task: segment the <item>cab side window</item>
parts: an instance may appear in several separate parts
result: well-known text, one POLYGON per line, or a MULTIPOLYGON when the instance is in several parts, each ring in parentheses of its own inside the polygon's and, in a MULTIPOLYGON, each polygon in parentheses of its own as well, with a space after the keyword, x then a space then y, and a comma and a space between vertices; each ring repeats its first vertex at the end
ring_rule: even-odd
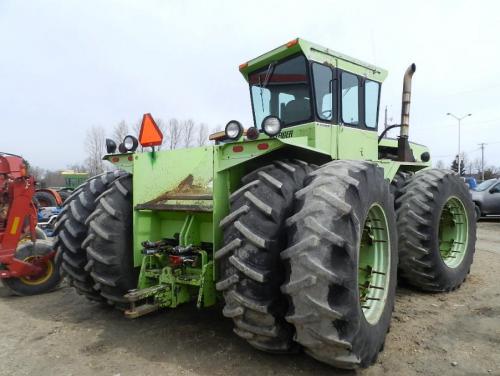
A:
POLYGON ((312 66, 314 85, 316 103, 315 104, 317 115, 320 120, 331 121, 334 115, 334 110, 333 105, 334 101, 333 94, 333 72, 331 68, 314 62, 312 66))
POLYGON ((364 100, 365 104, 365 123, 366 127, 371 128, 377 128, 378 107, 379 97, 380 84, 374 81, 366 80, 365 85, 365 96, 364 100))
POLYGON ((353 74, 345 72, 342 72, 341 77, 341 84, 342 106, 342 119, 343 123, 353 125, 359 125, 359 80, 357 76, 353 74))

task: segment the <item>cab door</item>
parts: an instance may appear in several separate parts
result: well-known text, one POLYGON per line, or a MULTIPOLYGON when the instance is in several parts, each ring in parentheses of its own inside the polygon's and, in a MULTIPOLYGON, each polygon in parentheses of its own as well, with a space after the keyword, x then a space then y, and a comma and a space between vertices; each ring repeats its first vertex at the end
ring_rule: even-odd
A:
POLYGON ((338 151, 339 159, 370 160, 376 160, 378 157, 378 137, 376 129, 376 119, 373 123, 373 101, 375 101, 375 119, 378 114, 378 98, 379 86, 377 86, 377 95, 375 99, 373 96, 373 85, 369 84, 366 92, 369 96, 369 104, 367 101, 369 111, 365 111, 365 89, 364 85, 366 81, 362 78, 352 73, 343 71, 339 71, 339 78, 340 88, 339 92, 340 108, 338 139, 338 151), (369 115, 371 128, 366 125, 365 112, 369 115))
POLYGON ((337 134, 338 126, 335 125, 338 114, 337 85, 336 70, 333 64, 328 65, 312 62, 311 67, 313 80, 314 98, 314 109, 316 121, 315 140, 315 147, 324 150, 329 150, 332 159, 338 159, 337 140, 337 134))

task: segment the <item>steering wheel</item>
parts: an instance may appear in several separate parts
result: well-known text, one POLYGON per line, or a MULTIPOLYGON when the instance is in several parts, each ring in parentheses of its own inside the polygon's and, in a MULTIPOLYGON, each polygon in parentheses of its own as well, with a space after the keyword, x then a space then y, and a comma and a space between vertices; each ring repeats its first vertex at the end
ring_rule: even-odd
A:
POLYGON ((323 110, 321 113, 323 117, 327 118, 331 118, 333 113, 333 111, 331 110, 323 110))

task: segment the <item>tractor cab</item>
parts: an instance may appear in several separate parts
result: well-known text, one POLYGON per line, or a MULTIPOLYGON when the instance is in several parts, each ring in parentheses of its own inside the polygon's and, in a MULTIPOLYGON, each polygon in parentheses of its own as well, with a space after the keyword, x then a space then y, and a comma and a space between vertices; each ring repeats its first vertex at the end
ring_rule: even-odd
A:
POLYGON ((263 121, 269 116, 278 118, 283 128, 311 122, 345 125, 362 130, 377 131, 377 124, 381 81, 386 77, 386 71, 300 39, 296 39, 279 48, 240 66, 240 70, 249 82, 255 128, 264 130, 263 121))
POLYGON ((378 125, 381 85, 387 75, 386 71, 380 68, 302 39, 295 39, 263 55, 240 65, 240 71, 249 84, 254 124, 245 131, 240 123, 233 121, 229 122, 224 133, 220 132, 219 139, 228 142, 258 140, 262 132, 269 137, 277 137, 285 143, 316 149, 321 149, 333 159, 378 160, 393 160, 411 162, 428 162, 429 158, 426 147, 408 142, 409 100, 411 84, 411 77, 415 70, 415 64, 411 65, 406 72, 404 81, 401 125, 395 125, 390 128, 401 127, 401 136, 396 140, 383 138, 387 130, 378 135, 378 125), (294 141, 287 141, 291 137, 294 141))

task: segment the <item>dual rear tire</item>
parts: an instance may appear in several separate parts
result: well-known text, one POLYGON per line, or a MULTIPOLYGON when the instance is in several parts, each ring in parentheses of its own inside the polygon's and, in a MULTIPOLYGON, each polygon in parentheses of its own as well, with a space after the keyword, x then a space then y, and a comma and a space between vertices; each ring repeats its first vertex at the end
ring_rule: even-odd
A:
POLYGON ((280 294, 280 287, 285 279, 285 270, 280 260, 280 254, 286 245, 286 234, 283 230, 284 222, 293 210, 294 193, 304 185, 304 179, 312 169, 307 163, 300 161, 277 161, 272 164, 260 168, 243 177, 242 186, 230 196, 231 212, 219 223, 224 235, 224 246, 214 254, 220 266, 220 279, 215 288, 223 292, 225 303, 223 314, 233 320, 235 333, 247 341, 255 348, 266 351, 276 353, 291 351, 296 346, 292 339, 293 327, 283 319, 287 308, 286 298, 280 294))
POLYGON ((243 178, 243 187, 232 195, 230 214, 220 223, 225 235, 225 245, 216 254, 222 275, 217 288, 223 291, 226 303, 224 314, 234 320, 236 333, 260 350, 287 352, 301 347, 312 357, 339 368, 367 367, 375 362, 384 345, 394 305, 398 265, 400 276, 414 286, 425 291, 450 291, 460 286, 470 269, 474 250, 475 236, 474 209, 468 193, 458 177, 445 170, 427 170, 414 174, 399 174, 397 184, 390 185, 384 178, 383 170, 370 162, 356 161, 333 161, 304 176, 312 168, 306 166, 299 179, 287 184, 288 191, 294 192, 294 198, 280 201, 270 194, 278 185, 262 190, 262 173, 283 179, 278 165, 288 161, 274 163, 243 178), (281 280, 281 293, 276 287, 281 280))
POLYGON ((116 170, 98 175, 88 180, 74 191, 66 200, 56 223, 54 232, 55 236, 56 261, 67 278, 76 291, 91 300, 120 306, 123 302, 123 295, 130 289, 135 287, 136 271, 133 266, 132 257, 131 223, 132 207, 131 197, 132 193, 131 175, 123 171, 116 170))
POLYGON ((396 201, 400 259, 399 270, 400 278, 412 286, 424 291, 439 292, 445 292, 457 289, 464 281, 470 271, 475 249, 476 233, 476 218, 475 209, 467 186, 457 175, 450 171, 437 169, 429 169, 417 173, 404 184, 396 201))

